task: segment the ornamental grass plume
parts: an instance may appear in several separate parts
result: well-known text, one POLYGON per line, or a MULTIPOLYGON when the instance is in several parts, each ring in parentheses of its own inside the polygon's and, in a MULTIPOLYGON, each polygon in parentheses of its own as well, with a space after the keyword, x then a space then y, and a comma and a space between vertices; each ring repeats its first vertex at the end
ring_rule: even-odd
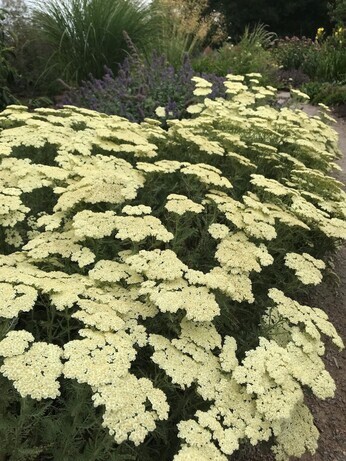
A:
POLYGON ((167 56, 169 62, 176 68, 180 66, 183 60, 185 54, 191 57, 202 51, 206 46, 220 44, 227 36, 224 17, 221 13, 214 10, 210 12, 209 0, 154 0, 151 4, 152 15, 158 20, 158 40, 156 44, 156 49, 161 53, 167 56))
POLYGON ((330 266, 327 257, 346 237, 346 196, 341 184, 330 176, 339 155, 336 132, 322 121, 324 115, 311 117, 296 109, 278 109, 268 104, 275 96, 275 89, 258 85, 256 74, 242 77, 227 75, 227 98, 208 99, 210 85, 200 78, 194 79, 196 103, 187 108, 191 118, 170 120, 166 131, 157 120, 146 118, 140 125, 121 118, 71 106, 57 110, 40 108, 30 112, 23 106, 10 106, 0 114, 0 229, 1 233, 0 272, 1 308, 0 379, 4 386, 1 408, 9 414, 8 426, 0 426, 4 454, 33 453, 56 459, 82 454, 84 460, 152 459, 183 461, 198 459, 227 461, 230 454, 267 440, 278 461, 316 450, 318 433, 303 396, 307 387, 321 400, 332 396, 336 387, 322 361, 327 337, 341 350, 344 344, 323 310, 299 303, 299 296, 306 292, 306 284, 318 284, 330 266))
POLYGON ((123 32, 127 32, 131 39, 142 52, 150 50, 157 34, 157 25, 146 2, 126 0, 50 0, 43 2, 36 2, 33 14, 33 19, 39 35, 38 39, 50 47, 51 51, 49 66, 56 76, 65 80, 70 83, 79 83, 91 74, 98 78, 102 77, 105 65, 116 72, 118 63, 122 62, 126 55, 127 44, 123 32))

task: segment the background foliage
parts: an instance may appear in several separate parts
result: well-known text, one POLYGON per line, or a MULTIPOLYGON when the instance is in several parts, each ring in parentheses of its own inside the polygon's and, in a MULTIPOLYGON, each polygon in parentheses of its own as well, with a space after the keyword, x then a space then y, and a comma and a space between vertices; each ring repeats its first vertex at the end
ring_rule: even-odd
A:
POLYGON ((317 28, 322 26, 327 27, 329 23, 328 18, 328 4, 327 0, 292 0, 288 1, 282 0, 211 0, 210 5, 211 9, 215 9, 222 12, 225 17, 229 35, 233 38, 239 37, 247 25, 253 26, 259 22, 267 25, 270 30, 282 36, 289 35, 305 35, 310 37, 314 37, 317 28))

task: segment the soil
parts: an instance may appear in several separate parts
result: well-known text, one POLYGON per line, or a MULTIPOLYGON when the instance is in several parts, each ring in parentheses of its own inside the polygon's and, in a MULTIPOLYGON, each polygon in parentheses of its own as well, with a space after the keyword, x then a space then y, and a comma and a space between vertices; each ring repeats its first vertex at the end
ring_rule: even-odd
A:
POLYGON ((338 117, 346 119, 346 102, 335 107, 335 113, 338 117))

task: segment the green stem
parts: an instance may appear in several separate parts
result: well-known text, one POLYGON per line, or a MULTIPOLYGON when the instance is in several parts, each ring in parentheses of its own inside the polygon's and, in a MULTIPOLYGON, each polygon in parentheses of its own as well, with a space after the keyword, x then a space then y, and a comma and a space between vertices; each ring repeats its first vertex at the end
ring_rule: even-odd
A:
POLYGON ((56 310, 55 312, 55 308, 52 304, 51 306, 47 305, 46 304, 47 320, 48 321, 47 328, 47 334, 49 343, 51 343, 53 338, 53 329, 55 316, 56 310))
POLYGON ((68 312, 68 308, 66 306, 65 308, 65 314, 67 326, 67 331, 68 341, 72 340, 71 339, 70 330, 70 316, 68 312))
POLYGON ((20 411, 15 430, 15 441, 13 449, 13 454, 17 453, 19 446, 20 448, 21 440, 21 435, 24 423, 26 410, 26 397, 20 399, 20 411))

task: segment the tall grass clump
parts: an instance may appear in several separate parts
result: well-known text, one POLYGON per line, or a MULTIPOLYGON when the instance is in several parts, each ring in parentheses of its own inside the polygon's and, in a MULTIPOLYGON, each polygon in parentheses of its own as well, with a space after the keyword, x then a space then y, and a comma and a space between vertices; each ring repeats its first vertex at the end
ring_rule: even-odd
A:
POLYGON ((206 13, 208 6, 208 0, 154 0, 151 5, 152 14, 156 18, 158 30, 158 37, 154 48, 157 52, 166 56, 170 64, 177 68, 181 65, 186 54, 191 57, 195 55, 205 47, 219 44, 225 39, 226 35, 223 16, 219 12, 206 13))
MULTIPOLYGON (((333 396, 336 387, 322 360, 328 338, 340 349, 342 341, 323 309, 302 304, 302 296, 332 271, 328 258, 346 238, 346 196, 341 184, 330 176, 339 155, 336 132, 324 122, 333 122, 326 112, 312 118, 297 109, 277 109, 270 104, 276 100, 275 89, 261 85, 252 73, 248 76, 228 75, 224 84, 227 98, 211 99, 212 83, 193 76, 195 103, 186 108, 190 118, 168 121, 168 129, 163 129, 158 121, 147 117, 141 124, 69 105, 59 110, 10 106, 0 114, 0 388, 0 455, 13 461, 45 459, 88 461, 170 461, 239 459, 249 448, 262 442, 274 452, 277 461, 317 450, 318 431, 303 395, 306 390, 322 400, 333 396)), ((294 98, 307 97, 299 91, 292 91, 294 98)))
POLYGON ((96 77, 102 77, 105 64, 115 72, 118 64, 122 62, 126 54, 126 41, 124 37, 125 31, 141 51, 146 50, 153 39, 155 28, 148 6, 143 2, 131 0, 49 0, 41 3, 34 11, 34 20, 40 34, 42 41, 50 45, 52 53, 47 68, 54 71, 56 77, 62 78, 70 82, 79 82, 91 73, 96 77))
POLYGON ((2 110, 9 104, 13 103, 18 102, 11 92, 9 87, 14 80, 16 73, 16 69, 12 66, 11 59, 14 55, 14 50, 11 44, 10 38, 7 33, 6 26, 6 21, 8 17, 8 12, 4 9, 0 7, 0 110, 2 110))

